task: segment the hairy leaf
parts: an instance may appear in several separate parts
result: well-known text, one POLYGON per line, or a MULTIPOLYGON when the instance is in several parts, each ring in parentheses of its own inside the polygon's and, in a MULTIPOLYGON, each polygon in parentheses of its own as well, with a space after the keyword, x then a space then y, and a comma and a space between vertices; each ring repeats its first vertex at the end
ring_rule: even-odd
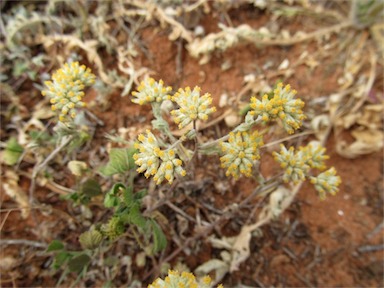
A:
POLYGON ((72 254, 66 251, 61 251, 55 255, 54 262, 53 261, 52 266, 54 269, 58 269, 67 261, 73 256, 72 254))
POLYGON ((100 184, 95 180, 93 179, 89 179, 86 181, 80 186, 79 193, 83 194, 89 197, 93 197, 101 194, 102 192, 100 184))
POLYGON ((110 157, 109 161, 106 166, 102 168, 100 172, 104 175, 107 176, 111 176, 117 174, 122 174, 135 167, 133 156, 136 152, 137 150, 133 148, 115 148, 111 149, 109 157, 110 157))
POLYGON ((80 255, 75 257, 71 259, 68 263, 68 267, 70 272, 74 272, 79 273, 90 263, 91 259, 87 254, 82 254, 80 255))
POLYGON ((8 165, 13 165, 17 163, 19 159, 19 158, 23 152, 23 147, 20 145, 18 143, 16 139, 17 138, 11 137, 7 142, 6 147, 3 153, 3 162, 8 165))
POLYGON ((49 245, 47 249, 47 252, 57 251, 58 250, 62 250, 64 247, 63 243, 61 241, 57 240, 53 240, 49 245))
POLYGON ((155 253, 156 253, 164 249, 166 249, 165 248, 167 244, 167 240, 163 232, 160 227, 155 221, 156 220, 151 219, 152 229, 153 235, 154 245, 153 249, 155 253))
POLYGON ((119 183, 118 183, 114 185, 110 191, 108 191, 105 197, 104 202, 104 206, 107 208, 115 207, 119 205, 119 200, 118 196, 120 192, 121 189, 125 191, 125 187, 123 184, 119 183))

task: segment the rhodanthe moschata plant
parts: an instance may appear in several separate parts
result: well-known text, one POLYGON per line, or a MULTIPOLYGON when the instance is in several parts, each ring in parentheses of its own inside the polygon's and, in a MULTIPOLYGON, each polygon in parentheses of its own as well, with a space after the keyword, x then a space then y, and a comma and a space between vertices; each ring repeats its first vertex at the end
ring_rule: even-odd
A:
MULTIPOLYGON (((112 216, 107 222, 94 225, 80 236, 81 245, 87 251, 95 251, 104 241, 113 242, 129 230, 141 245, 153 247, 150 253, 155 253, 165 248, 166 238, 155 218, 150 213, 142 214, 141 202, 147 190, 134 191, 134 170, 153 180, 156 185, 169 185, 185 179, 194 163, 195 155, 216 154, 227 177, 238 179, 242 177, 252 177, 262 179, 258 167, 264 145, 263 134, 258 128, 272 122, 277 122, 289 134, 295 133, 302 125, 305 116, 303 112, 304 102, 296 96, 297 92, 288 85, 278 84, 272 92, 264 95, 260 98, 255 96, 250 99, 249 108, 243 122, 236 127, 225 136, 204 143, 198 130, 198 121, 206 121, 217 110, 213 105, 213 99, 209 93, 202 93, 200 87, 184 87, 173 93, 172 87, 166 86, 162 80, 157 81, 147 77, 132 94, 132 102, 141 105, 150 105, 153 112, 152 129, 139 134, 133 145, 127 149, 114 148, 110 151, 108 164, 99 171, 106 176, 120 175, 123 183, 116 183, 105 195, 104 204, 106 208, 112 208, 114 212, 112 216), (173 120, 175 129, 181 129, 176 138, 172 132, 163 106, 172 107, 168 117, 173 120)), ((280 151, 273 152, 274 159, 283 169, 281 182, 297 184, 308 179, 318 192, 321 199, 325 198, 327 193, 334 195, 338 190, 341 180, 334 167, 327 168, 325 161, 329 158, 325 153, 325 149, 318 142, 314 141, 303 147, 287 147, 281 144, 280 151)), ((73 123, 78 111, 86 106, 83 100, 85 87, 94 84, 95 77, 89 68, 76 62, 67 64, 52 75, 52 81, 45 82, 46 88, 41 94, 49 97, 53 112, 57 111, 60 124, 73 130, 73 123)), ((171 271, 164 280, 158 279, 148 287, 209 287, 210 279, 206 278, 200 284, 191 273, 171 271)), ((95 180, 89 179, 84 182, 79 191, 101 191, 95 180)), ((73 253, 65 260, 74 263, 79 256, 90 260, 90 254, 80 255, 73 253)), ((71 199, 88 199, 93 195, 77 195, 71 199)))

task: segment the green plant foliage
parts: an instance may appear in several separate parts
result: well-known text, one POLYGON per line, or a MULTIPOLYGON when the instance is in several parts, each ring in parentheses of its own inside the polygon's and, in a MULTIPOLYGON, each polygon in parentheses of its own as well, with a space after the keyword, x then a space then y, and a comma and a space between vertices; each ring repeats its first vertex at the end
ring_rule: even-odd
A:
POLYGON ((152 226, 153 237, 154 243, 153 249, 155 253, 160 251, 166 248, 167 242, 167 240, 163 232, 158 224, 152 219, 151 218, 150 222, 152 226))
POLYGON ((79 189, 79 193, 87 197, 91 198, 99 195, 102 194, 102 191, 99 183, 94 179, 88 179, 81 185, 79 189))
POLYGON ((71 200, 77 204, 87 205, 91 200, 92 198, 102 194, 102 190, 100 185, 97 180, 90 178, 92 179, 87 179, 84 183, 80 184, 79 187, 76 192, 70 194, 62 197, 62 199, 67 200, 71 200))
POLYGON ((382 21, 384 16, 384 2, 381 0, 354 0, 352 7, 352 20, 358 28, 364 28, 369 26, 375 23, 375 22, 382 21))
POLYGON ((126 189, 125 188, 124 184, 118 183, 114 185, 111 190, 106 193, 104 200, 104 205, 106 208, 110 208, 115 207, 119 205, 119 200, 118 196, 120 192, 120 188, 122 190, 126 189))
POLYGON ((84 249, 91 249, 91 250, 95 249, 99 246, 103 239, 103 237, 102 233, 95 229, 91 229, 91 230, 85 232, 80 235, 79 240, 79 241, 84 249))
POLYGON ((52 267, 56 270, 60 269, 68 260, 72 258, 72 254, 66 251, 60 251, 55 255, 54 260, 52 264, 52 267))
POLYGON ((91 261, 91 257, 88 255, 84 253, 74 257, 70 260, 68 262, 68 268, 70 272, 75 272, 79 274, 89 265, 91 261))
POLYGON ((5 164, 10 165, 15 165, 18 161, 23 152, 23 147, 17 142, 16 138, 12 137, 7 141, 5 149, 3 155, 3 160, 5 164))
POLYGON ((136 149, 132 148, 112 148, 109 154, 110 159, 106 166, 102 168, 100 172, 104 175, 107 176, 112 176, 112 175, 124 173, 135 167, 134 159, 132 158, 133 156, 137 151, 136 149))
POLYGON ((49 245, 46 251, 49 252, 56 251, 64 249, 64 245, 61 241, 57 240, 53 240, 49 245))
MULTIPOLYGON (((167 243, 165 235, 158 224, 153 218, 144 216, 141 211, 141 201, 145 194, 145 189, 134 194, 132 186, 126 187, 120 183, 116 183, 113 187, 106 195, 104 202, 104 205, 108 208, 114 207, 115 211, 114 215, 112 219, 119 219, 119 223, 126 225, 134 225, 143 236, 152 235, 153 241, 153 252, 155 253, 165 249, 167 243)), ((108 234, 112 234, 111 225, 107 226, 103 226, 108 228, 108 234)))

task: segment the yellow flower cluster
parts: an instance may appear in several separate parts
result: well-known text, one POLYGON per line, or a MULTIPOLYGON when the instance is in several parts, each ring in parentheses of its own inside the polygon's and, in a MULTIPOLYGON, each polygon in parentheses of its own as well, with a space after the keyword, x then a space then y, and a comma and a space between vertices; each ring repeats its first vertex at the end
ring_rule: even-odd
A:
POLYGON ((336 171, 333 167, 315 177, 309 175, 310 168, 321 170, 327 169, 324 161, 330 157, 325 155, 326 149, 317 142, 313 141, 304 147, 300 147, 298 152, 291 146, 288 150, 283 144, 279 153, 275 151, 273 154, 274 158, 285 171, 282 179, 286 182, 292 182, 296 183, 300 181, 304 181, 307 177, 310 177, 311 183, 315 185, 315 188, 319 193, 320 198, 324 200, 326 192, 335 195, 341 182, 340 177, 336 175, 336 171))
POLYGON ((147 78, 146 80, 142 81, 136 91, 132 92, 132 94, 135 98, 131 102, 141 105, 153 102, 161 102, 165 100, 170 100, 171 96, 167 94, 172 91, 172 87, 168 86, 164 86, 164 82, 160 79, 158 83, 152 78, 147 78))
POLYGON ((60 112, 59 117, 59 121, 63 122, 67 122, 76 117, 75 108, 85 107, 85 103, 81 101, 84 95, 83 89, 87 86, 92 85, 95 81, 95 75, 90 71, 92 70, 84 65, 80 66, 78 62, 73 62, 70 64, 66 63, 63 68, 59 69, 52 76, 52 81, 46 81, 45 84, 48 89, 42 91, 42 96, 49 96, 52 110, 60 112))
POLYGON ((295 153, 293 146, 288 149, 283 145, 281 145, 281 149, 280 153, 274 152, 273 155, 276 162, 280 163, 280 165, 285 171, 283 179, 286 183, 291 181, 295 183, 305 180, 306 175, 309 171, 310 167, 306 162, 306 158, 303 157, 303 153, 300 151, 295 153))
POLYGON ((216 107, 209 107, 212 103, 212 99, 211 94, 207 93, 201 96, 200 93, 201 89, 196 86, 192 91, 189 86, 184 89, 180 89, 174 95, 171 99, 178 104, 181 108, 171 111, 171 115, 174 116, 174 120, 180 129, 186 126, 193 121, 199 119, 204 121, 208 119, 208 115, 216 111, 216 107))
POLYGON ((251 134, 248 132, 230 132, 228 142, 220 142, 221 149, 224 154, 220 159, 222 168, 227 168, 226 176, 232 175, 235 179, 239 178, 240 174, 244 174, 245 176, 250 177, 252 173, 252 168, 254 161, 260 158, 259 151, 259 147, 263 145, 262 136, 256 131, 251 134))
MULTIPOLYGON (((183 272, 181 273, 177 271, 169 270, 167 275, 164 280, 160 278, 156 279, 153 283, 148 285, 148 288, 207 288, 211 287, 212 279, 208 276, 203 277, 202 281, 199 282, 193 274, 188 272, 183 272)), ((216 287, 219 288, 224 288, 221 284, 216 287)))
POLYGON ((305 146, 306 147, 300 147, 301 155, 300 156, 304 158, 306 163, 312 168, 322 170, 326 169, 325 160, 329 159, 329 156, 325 154, 326 150, 326 148, 322 147, 318 142, 314 141, 305 146))
POLYGON ((294 97, 297 93, 296 89, 292 91, 290 85, 286 85, 284 88, 282 83, 278 83, 277 87, 273 92, 273 96, 270 100, 268 95, 266 93, 262 98, 262 100, 257 99, 256 97, 252 97, 250 106, 253 110, 250 114, 256 116, 261 116, 262 120, 265 122, 279 118, 281 119, 284 129, 290 134, 294 133, 294 131, 300 128, 302 124, 302 120, 305 119, 302 109, 304 106, 304 102, 299 99, 294 99, 294 97))
POLYGON ((134 147, 139 150, 139 153, 134 154, 133 157, 135 161, 135 164, 139 166, 137 172, 141 173, 145 172, 144 174, 147 178, 152 175, 156 183, 156 184, 160 184, 165 178, 171 185, 172 184, 176 173, 181 176, 186 176, 186 171, 182 167, 182 161, 178 158, 176 158, 176 154, 175 150, 171 149, 165 150, 166 151, 160 149, 158 142, 155 136, 148 130, 146 130, 147 136, 140 134, 138 137, 138 142, 135 143, 134 147))
POLYGON ((331 195, 335 195, 338 191, 338 187, 341 183, 341 179, 340 177, 336 175, 336 170, 333 166, 331 168, 315 177, 311 177, 311 183, 314 184, 315 188, 319 193, 319 197, 324 200, 327 192, 331 194, 331 195))

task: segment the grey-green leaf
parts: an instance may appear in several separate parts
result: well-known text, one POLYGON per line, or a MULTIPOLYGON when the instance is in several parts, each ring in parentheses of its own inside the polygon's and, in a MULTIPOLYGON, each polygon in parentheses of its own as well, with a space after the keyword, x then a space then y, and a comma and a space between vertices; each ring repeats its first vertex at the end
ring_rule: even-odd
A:
POLYGON ((47 249, 47 252, 57 251, 58 250, 62 250, 64 247, 63 243, 61 241, 57 240, 53 240, 49 245, 47 249))
POLYGON ((91 259, 87 254, 82 254, 80 255, 75 257, 71 259, 68 263, 68 267, 70 272, 74 272, 79 273, 90 263, 91 259))
POLYGON ((9 165, 13 165, 17 163, 20 157, 23 152, 23 147, 17 142, 16 138, 12 137, 7 142, 6 147, 3 153, 3 160, 5 164, 9 165))
POLYGON ((133 156, 137 151, 136 149, 132 148, 113 148, 110 152, 110 157, 109 161, 106 166, 102 168, 100 172, 104 175, 106 176, 110 176, 121 173, 124 173, 131 169, 135 167, 133 156))
POLYGON ((101 186, 100 185, 96 180, 92 179, 89 179, 83 183, 80 187, 79 192, 89 197, 93 197, 102 194, 101 186))
POLYGON ((86 231, 79 236, 79 241, 84 249, 91 249, 91 250, 95 249, 99 246, 103 239, 102 233, 97 230, 93 229, 92 230, 86 231))
POLYGON ((156 253, 166 248, 167 242, 167 240, 163 232, 158 224, 153 220, 150 222, 152 223, 153 235, 154 245, 153 249, 155 253, 156 253))

